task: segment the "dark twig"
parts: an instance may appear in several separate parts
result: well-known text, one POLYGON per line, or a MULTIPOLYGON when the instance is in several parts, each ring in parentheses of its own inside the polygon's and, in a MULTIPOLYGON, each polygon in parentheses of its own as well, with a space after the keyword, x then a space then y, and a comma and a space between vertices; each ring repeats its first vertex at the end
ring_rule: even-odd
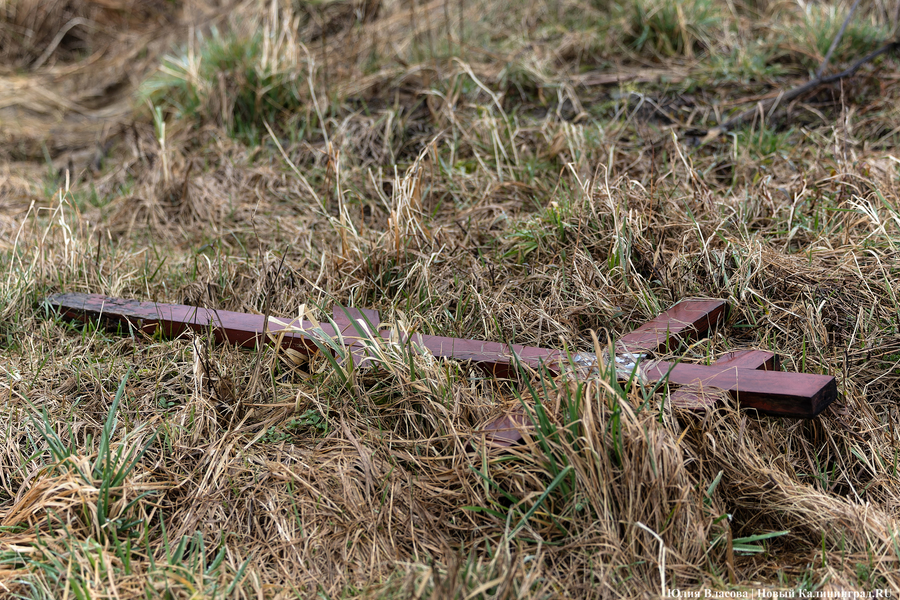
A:
POLYGON ((816 73, 816 79, 821 78, 827 66, 834 51, 838 45, 852 17, 860 2, 860 0, 856 0, 850 10, 837 34, 833 40, 825 56, 816 73))
POLYGON ((766 109, 776 100, 780 103, 787 103, 819 86, 831 83, 853 75, 860 67, 881 55, 900 48, 900 37, 883 45, 874 51, 858 60, 845 70, 825 77, 818 77, 775 98, 761 101, 755 106, 744 111, 720 125, 709 130, 703 138, 702 143, 706 143, 714 139, 755 115, 761 108, 766 109))

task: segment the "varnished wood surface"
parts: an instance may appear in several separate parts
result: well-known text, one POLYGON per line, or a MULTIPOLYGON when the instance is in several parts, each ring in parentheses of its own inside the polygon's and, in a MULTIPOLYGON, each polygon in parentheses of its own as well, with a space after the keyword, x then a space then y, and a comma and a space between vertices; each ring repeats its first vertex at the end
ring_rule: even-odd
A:
MULTIPOLYGON (((151 334, 159 329, 164 336, 175 337, 190 329, 199 333, 212 331, 218 343, 227 342, 243 347, 256 348, 263 339, 264 331, 274 334, 293 328, 312 330, 314 325, 308 321, 269 318, 268 327, 264 316, 230 311, 208 309, 184 305, 136 301, 94 294, 67 293, 53 295, 47 299, 48 304, 66 317, 79 320, 98 319, 109 322, 116 322, 151 334)), ((282 342, 284 347, 290 347, 305 354, 315 350, 316 344, 299 333, 287 331, 282 342)), ((334 337, 337 333, 329 324, 322 324, 322 330, 326 335, 334 337)))
MULTIPOLYGON (((669 403, 678 408, 697 411, 712 408, 720 398, 721 390, 699 385, 685 385, 672 392, 669 397, 669 403)), ((713 363, 716 366, 726 366, 750 369, 757 369, 769 371, 778 370, 778 363, 776 355, 772 352, 757 350, 741 350, 727 353, 722 356, 713 363)))
MULTIPOLYGON (((249 348, 256 348, 263 339, 263 330, 274 335, 282 334, 282 345, 306 354, 316 351, 316 346, 308 335, 296 330, 311 332, 315 325, 310 321, 269 318, 267 329, 265 316, 174 304, 143 302, 93 294, 67 293, 54 295, 48 298, 47 303, 69 318, 82 320, 99 318, 103 320, 117 322, 152 334, 158 327, 165 336, 177 336, 189 329, 198 332, 213 332, 218 343, 227 342, 249 348)), ((499 377, 508 377, 516 374, 517 362, 537 370, 542 363, 558 374, 561 351, 520 345, 418 334, 400 336, 414 348, 425 349, 437 357, 472 362, 499 377)), ((357 320, 367 318, 376 328, 380 321, 377 311, 338 308, 333 312, 337 330, 327 323, 319 323, 322 333, 330 337, 343 339, 351 349, 355 361, 361 361, 366 352, 359 340, 364 330, 357 320)), ((390 337, 390 332, 381 330, 381 337, 390 337)))
POLYGON ((685 299, 631 332, 620 337, 617 344, 617 352, 654 352, 662 349, 668 344, 677 345, 678 341, 702 334, 724 318, 726 305, 724 300, 685 299))
MULTIPOLYGON (((252 348, 264 341, 264 332, 280 336, 282 345, 306 354, 316 351, 316 344, 309 338, 314 323, 297 319, 290 321, 257 315, 179 305, 136 301, 91 294, 58 294, 48 298, 48 304, 70 318, 82 319, 100 318, 150 332, 160 329, 165 336, 178 335, 189 329, 199 332, 212 332, 217 340, 252 348)), ((700 365, 661 363, 645 364, 645 372, 652 380, 667 376, 670 383, 718 388, 728 391, 744 406, 777 415, 809 418, 818 414, 836 397, 836 382, 831 376, 759 371, 745 366, 741 361, 754 361, 760 357, 737 356, 727 365, 700 365)), ((545 364, 553 373, 559 373, 566 358, 562 351, 520 345, 417 334, 401 337, 411 346, 425 349, 437 357, 473 362, 498 376, 506 377, 515 374, 517 362, 534 369, 545 364)), ((723 301, 685 300, 622 339, 632 351, 666 343, 676 338, 704 331, 724 313, 723 301)), ((330 337, 344 339, 356 363, 362 361, 367 352, 359 339, 358 319, 367 318, 377 329, 378 317, 376 312, 340 308, 335 313, 337 329, 326 323, 320 324, 321 333, 330 337)), ((388 337, 391 332, 381 331, 380 336, 388 337)))
POLYGON ((745 408, 752 408, 771 415, 802 418, 811 418, 817 415, 837 398, 836 378, 826 375, 755 370, 729 366, 681 364, 651 361, 643 366, 643 371, 651 381, 668 377, 668 381, 675 384, 717 388, 727 391, 745 408))

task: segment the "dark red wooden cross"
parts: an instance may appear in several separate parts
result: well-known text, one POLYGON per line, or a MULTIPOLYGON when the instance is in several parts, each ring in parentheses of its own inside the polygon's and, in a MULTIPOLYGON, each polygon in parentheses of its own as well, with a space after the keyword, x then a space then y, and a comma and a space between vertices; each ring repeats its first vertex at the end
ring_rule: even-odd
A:
MULTIPOLYGON (((672 404, 684 408, 697 409, 709 406, 722 392, 727 392, 743 406, 768 414, 787 417, 812 418, 826 408, 837 396, 836 380, 832 376, 778 372, 775 357, 771 352, 752 350, 730 353, 711 365, 702 365, 645 360, 639 366, 645 379, 651 381, 665 379, 681 387, 671 395, 672 404)), ((188 330, 213 333, 217 341, 248 347, 255 347, 268 341, 266 334, 277 335, 282 346, 309 356, 319 350, 313 334, 317 324, 298 319, 288 321, 259 315, 178 305, 137 301, 90 294, 69 293, 52 295, 47 303, 66 317, 82 320, 97 318, 122 324, 148 332, 159 330, 166 336, 176 336, 188 330)), ((574 369, 564 351, 511 344, 399 332, 395 337, 416 351, 427 351, 436 357, 471 362, 497 377, 513 377, 519 364, 535 369, 543 367, 558 375, 574 369)), ((704 333, 724 316, 725 301, 688 298, 618 340, 616 344, 616 355, 631 355, 676 347, 678 342, 704 333)), ((354 363, 361 365, 372 359, 370 338, 390 339, 392 331, 380 328, 380 317, 376 311, 334 307, 333 325, 325 323, 318 324, 318 334, 335 339, 347 347, 354 363)), ((508 445, 521 438, 522 415, 512 414, 490 423, 484 430, 500 445, 508 445)), ((589 367, 597 361, 592 354, 579 353, 575 357, 578 367, 589 367)))

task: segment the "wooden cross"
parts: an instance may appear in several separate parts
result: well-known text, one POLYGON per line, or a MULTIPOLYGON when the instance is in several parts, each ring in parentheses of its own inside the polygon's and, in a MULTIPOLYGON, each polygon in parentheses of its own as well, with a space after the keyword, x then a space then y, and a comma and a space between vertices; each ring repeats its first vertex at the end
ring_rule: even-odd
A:
MULTIPOLYGON (((82 320, 97 318, 121 324, 150 333, 158 331, 167 336, 177 336, 188 330, 214 333, 215 340, 252 348, 277 338, 282 348, 291 348, 307 356, 317 352, 321 346, 316 337, 326 336, 343 344, 356 366, 362 366, 374 359, 371 350, 374 339, 391 340, 392 331, 381 328, 378 311, 335 306, 333 313, 333 325, 296 319, 288 321, 258 315, 180 305, 136 301, 99 295, 70 293, 53 295, 47 299, 48 305, 67 317, 82 320)), ((813 418, 826 408, 837 396, 836 381, 832 376, 779 372, 774 354, 753 350, 727 354, 711 366, 646 360, 637 365, 643 379, 650 381, 666 380, 682 387, 671 396, 672 404, 683 408, 698 409, 709 406, 722 392, 727 392, 743 406, 768 414, 787 417, 813 418)), ((564 351, 511 344, 410 333, 399 331, 393 337, 413 351, 429 353, 437 357, 471 362, 497 377, 513 377, 521 364, 534 369, 544 368, 557 375, 567 372, 591 371, 597 365, 597 356, 579 352, 570 358, 564 351)), ((647 352, 655 352, 705 332, 723 318, 725 301, 688 298, 618 340, 615 348, 618 357, 627 357, 647 352)), ((521 438, 522 415, 511 414, 491 423, 484 429, 499 445, 508 445, 521 438)))
MULTIPOLYGON (((710 409, 726 392, 736 399, 742 407, 755 409, 766 414, 783 417, 814 418, 837 398, 836 380, 832 376, 780 372, 776 354, 760 350, 743 350, 725 354, 711 365, 702 365, 656 361, 646 361, 637 365, 645 381, 657 381, 667 378, 668 382, 681 386, 668 397, 673 406, 689 410, 710 409)), ((724 318, 726 303, 721 300, 685 299, 620 339, 616 342, 616 352, 621 356, 658 352, 703 334, 724 318)), ((522 439, 522 430, 532 425, 522 411, 514 411, 487 424, 483 429, 492 443, 500 447, 513 445, 522 439)))

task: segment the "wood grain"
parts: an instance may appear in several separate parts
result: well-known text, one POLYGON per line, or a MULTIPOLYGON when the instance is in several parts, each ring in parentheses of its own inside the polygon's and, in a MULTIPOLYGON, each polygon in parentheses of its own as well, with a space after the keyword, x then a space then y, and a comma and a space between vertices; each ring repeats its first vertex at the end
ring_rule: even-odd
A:
MULTIPOLYGON (((697 411, 712 408, 720 398, 724 391, 717 388, 703 387, 701 381, 696 385, 690 384, 679 388, 669 395, 669 401, 671 405, 680 409, 697 411)), ((740 350, 726 353, 714 362, 714 366, 724 366, 771 371, 778 370, 778 361, 776 355, 772 352, 757 350, 740 350)))
POLYGON ((620 337, 617 343, 617 352, 654 352, 662 350, 668 345, 673 349, 679 342, 704 333, 725 317, 726 304, 724 300, 685 299, 646 323, 629 333, 620 337))
POLYGON ((822 412, 837 396, 836 380, 833 376, 775 371, 765 371, 728 366, 710 366, 651 361, 643 365, 643 371, 651 381, 667 378, 669 383, 717 388, 726 391, 739 402, 742 408, 752 408, 767 414, 785 417, 812 418, 822 412))

